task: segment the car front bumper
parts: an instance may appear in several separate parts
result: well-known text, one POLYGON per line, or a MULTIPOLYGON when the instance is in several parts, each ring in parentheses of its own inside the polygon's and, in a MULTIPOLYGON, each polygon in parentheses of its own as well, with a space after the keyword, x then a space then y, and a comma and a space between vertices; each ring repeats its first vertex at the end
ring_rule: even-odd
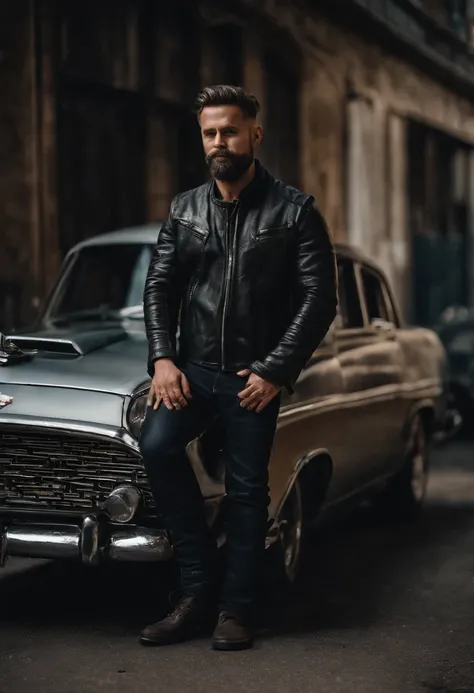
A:
POLYGON ((82 519, 81 525, 73 524, 50 524, 13 522, 4 524, 0 529, 0 566, 4 565, 8 556, 54 559, 75 559, 89 565, 97 565, 104 561, 169 561, 173 554, 167 533, 163 530, 133 525, 126 525, 119 527, 110 524, 107 519, 98 514, 87 514, 82 519))

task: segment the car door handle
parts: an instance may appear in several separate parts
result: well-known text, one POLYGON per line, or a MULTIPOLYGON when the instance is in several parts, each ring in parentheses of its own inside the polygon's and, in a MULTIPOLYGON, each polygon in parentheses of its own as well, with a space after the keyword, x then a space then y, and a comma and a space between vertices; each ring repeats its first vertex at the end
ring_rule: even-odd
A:
POLYGON ((377 330, 389 333, 390 332, 394 333, 395 327, 393 323, 380 318, 373 318, 371 321, 371 325, 377 330))

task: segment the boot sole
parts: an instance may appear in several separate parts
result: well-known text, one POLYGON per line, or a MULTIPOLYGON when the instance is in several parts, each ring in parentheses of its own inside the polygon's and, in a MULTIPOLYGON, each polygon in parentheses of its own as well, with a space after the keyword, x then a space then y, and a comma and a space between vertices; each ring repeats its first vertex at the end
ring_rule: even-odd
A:
POLYGON ((250 649, 253 647, 253 639, 248 639, 240 641, 229 641, 221 640, 223 641, 216 640, 212 642, 212 649, 219 651, 240 651, 250 649))
POLYGON ((151 647, 155 646, 155 647, 171 645, 178 644, 186 641, 192 639, 192 635, 184 636, 171 639, 163 639, 161 640, 142 637, 139 638, 139 643, 144 646, 151 647))
POLYGON ((152 637, 140 636, 138 640, 141 645, 150 647, 155 646, 157 647, 162 646, 178 644, 205 636, 211 635, 214 625, 214 621, 207 623, 207 619, 203 619, 205 620, 188 627, 188 629, 178 635, 158 637, 156 639, 152 637))
POLYGON ((177 644, 197 638, 200 630, 198 625, 196 624, 179 633, 159 636, 155 638, 141 635, 139 638, 139 643, 145 646, 163 646, 177 644))

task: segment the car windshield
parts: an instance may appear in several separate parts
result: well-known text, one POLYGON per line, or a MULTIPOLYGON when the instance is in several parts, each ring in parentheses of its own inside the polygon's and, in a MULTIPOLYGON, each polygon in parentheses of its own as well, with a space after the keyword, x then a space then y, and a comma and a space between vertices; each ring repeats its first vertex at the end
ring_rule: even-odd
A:
POLYGON ((49 319, 60 320, 105 319, 123 317, 143 317, 143 292, 147 273, 153 249, 152 245, 136 244, 111 244, 84 247, 73 256, 65 271, 64 281, 60 285, 60 291, 55 297, 48 313, 49 319))

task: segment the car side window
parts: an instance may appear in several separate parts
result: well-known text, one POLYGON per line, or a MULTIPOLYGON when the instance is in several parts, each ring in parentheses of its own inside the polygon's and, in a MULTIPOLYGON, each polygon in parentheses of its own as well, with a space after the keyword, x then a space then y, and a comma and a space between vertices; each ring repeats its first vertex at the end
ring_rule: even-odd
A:
POLYGON ((344 329, 349 329, 362 328, 364 324, 360 301, 358 286, 353 262, 346 258, 338 258, 338 282, 339 306, 340 326, 344 329))
POLYGON ((399 328, 401 325, 397 307, 392 295, 389 287, 387 282, 381 279, 381 283, 384 288, 384 295, 388 313, 389 315, 389 320, 395 327, 399 328))
POLYGON ((369 323, 375 320, 382 320, 388 322, 392 322, 392 317, 390 309, 387 303, 381 280, 377 274, 368 270, 365 268, 361 268, 361 275, 364 294, 369 323))
POLYGON ((142 304, 143 300, 143 295, 147 273, 152 256, 153 248, 150 246, 143 246, 143 247, 134 265, 131 273, 129 287, 126 302, 126 306, 137 306, 142 304))

